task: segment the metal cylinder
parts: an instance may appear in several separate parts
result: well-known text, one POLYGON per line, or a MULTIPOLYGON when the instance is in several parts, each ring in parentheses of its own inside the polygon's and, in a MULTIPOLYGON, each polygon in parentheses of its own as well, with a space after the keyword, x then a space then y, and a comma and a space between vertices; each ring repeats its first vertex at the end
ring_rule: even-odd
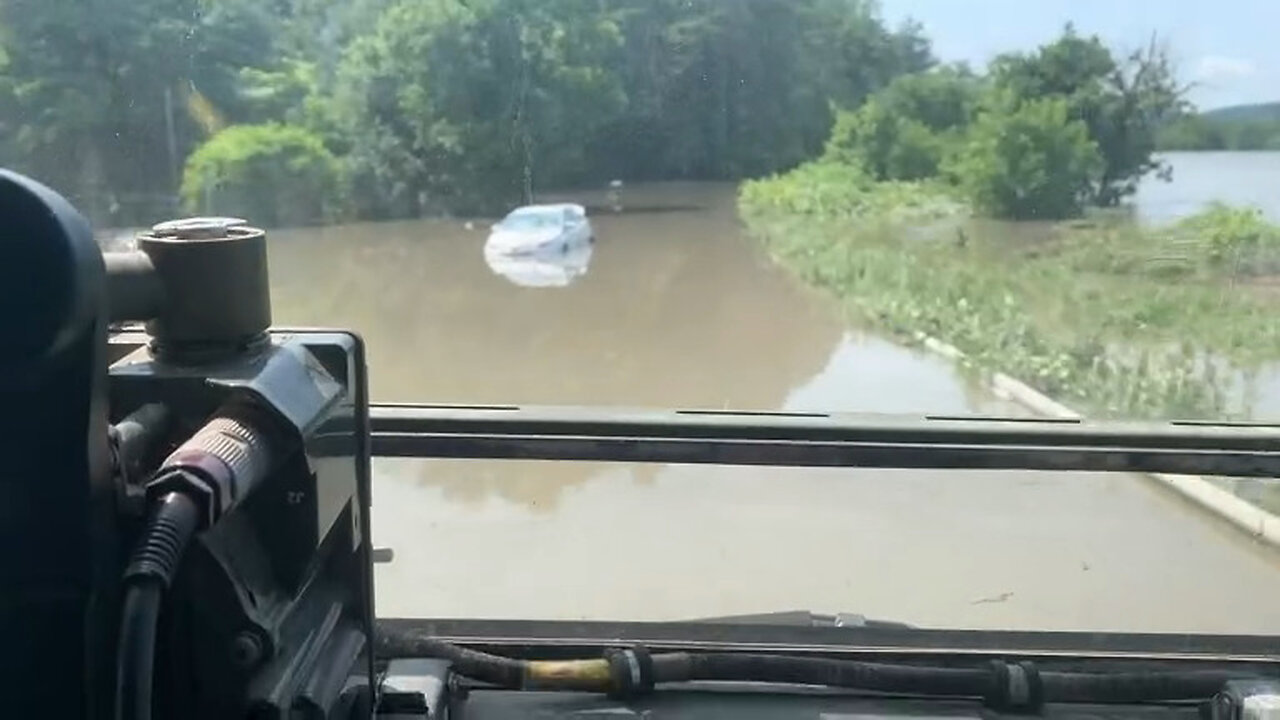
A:
POLYGON ((162 359, 184 362, 214 361, 241 352, 262 340, 271 323, 270 295, 265 233, 235 218, 189 218, 160 224, 138 238, 139 249, 150 259, 164 299, 146 328, 153 337, 152 350, 162 359))
POLYGON ((107 252, 103 254, 107 275, 107 293, 110 322, 142 321, 154 318, 159 314, 163 305, 163 287, 149 256, 141 251, 125 252, 107 252))

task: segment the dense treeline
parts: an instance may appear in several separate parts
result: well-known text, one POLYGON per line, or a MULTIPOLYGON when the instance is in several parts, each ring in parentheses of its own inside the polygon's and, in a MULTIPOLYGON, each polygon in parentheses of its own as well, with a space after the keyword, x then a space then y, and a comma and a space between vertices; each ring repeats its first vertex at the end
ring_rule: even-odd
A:
POLYGON ((393 217, 440 211, 473 212, 497 209, 541 189, 597 183, 610 179, 741 178, 787 169, 822 152, 838 107, 854 108, 893 78, 933 66, 928 43, 916 25, 887 29, 869 0, 426 0, 270 0, 104 0, 87 7, 76 0, 4 0, 0 5, 0 163, 29 172, 69 194, 101 221, 124 224, 161 216, 165 202, 179 193, 188 210, 244 214, 271 223, 311 222, 342 217, 393 217))
POLYGON ((1280 150, 1280 104, 1267 104, 1231 107, 1200 114, 1182 117, 1163 128, 1159 137, 1160 150, 1280 150))

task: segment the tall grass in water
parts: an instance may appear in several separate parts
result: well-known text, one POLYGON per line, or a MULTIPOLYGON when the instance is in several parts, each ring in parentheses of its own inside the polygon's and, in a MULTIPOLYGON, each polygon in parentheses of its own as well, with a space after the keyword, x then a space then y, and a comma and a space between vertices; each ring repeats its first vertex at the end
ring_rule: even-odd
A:
MULTIPOLYGON (((1194 218, 1171 228, 1146 232, 1127 224, 1107 223, 1059 228, 1052 241, 1023 249, 966 234, 963 207, 925 184, 869 184, 855 172, 809 167, 790 175, 745 184, 739 201, 744 220, 773 256, 802 279, 841 298, 850 312, 908 340, 923 331, 964 350, 969 365, 978 371, 1003 371, 1093 415, 1144 418, 1221 418, 1227 413, 1226 380, 1206 353, 1244 363, 1280 357, 1280 333, 1266 304, 1232 282, 1232 242, 1205 240, 1188 249, 1187 238, 1212 237, 1202 226, 1222 227, 1212 216, 1194 218), (1160 259, 1177 249, 1180 267, 1172 271, 1160 259), (923 236, 903 230, 928 223, 934 230, 923 236)), ((1267 257, 1268 242, 1245 241, 1252 263, 1267 257)))

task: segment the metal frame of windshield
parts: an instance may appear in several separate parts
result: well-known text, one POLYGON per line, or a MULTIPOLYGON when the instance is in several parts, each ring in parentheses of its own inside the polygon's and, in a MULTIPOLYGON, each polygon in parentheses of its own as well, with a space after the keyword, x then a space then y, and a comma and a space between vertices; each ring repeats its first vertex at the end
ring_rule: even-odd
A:
POLYGON ((371 421, 375 457, 505 459, 813 467, 1087 471, 1165 473, 1241 477, 1280 477, 1280 425, 1196 422, 1136 423, 1053 419, 760 412, 615 410, 497 406, 373 405, 371 421))

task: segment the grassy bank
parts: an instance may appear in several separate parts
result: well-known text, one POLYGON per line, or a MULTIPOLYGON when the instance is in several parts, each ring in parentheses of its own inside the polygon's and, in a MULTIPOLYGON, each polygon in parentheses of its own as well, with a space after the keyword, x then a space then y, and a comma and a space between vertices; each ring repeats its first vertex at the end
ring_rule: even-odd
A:
POLYGON ((1101 219, 1041 227, 1036 239, 1015 239, 970 220, 968 211, 937 184, 873 183, 849 166, 816 163, 783 176, 744 184, 739 206, 750 229, 778 261, 808 283, 837 295, 856 318, 908 340, 923 332, 959 347, 975 371, 1005 371, 1058 398, 1098 416, 1209 418, 1229 413, 1220 360, 1241 368, 1280 358, 1280 331, 1265 281, 1280 268, 1280 232, 1252 212, 1218 207, 1169 227, 1144 229, 1122 219, 1101 219))

